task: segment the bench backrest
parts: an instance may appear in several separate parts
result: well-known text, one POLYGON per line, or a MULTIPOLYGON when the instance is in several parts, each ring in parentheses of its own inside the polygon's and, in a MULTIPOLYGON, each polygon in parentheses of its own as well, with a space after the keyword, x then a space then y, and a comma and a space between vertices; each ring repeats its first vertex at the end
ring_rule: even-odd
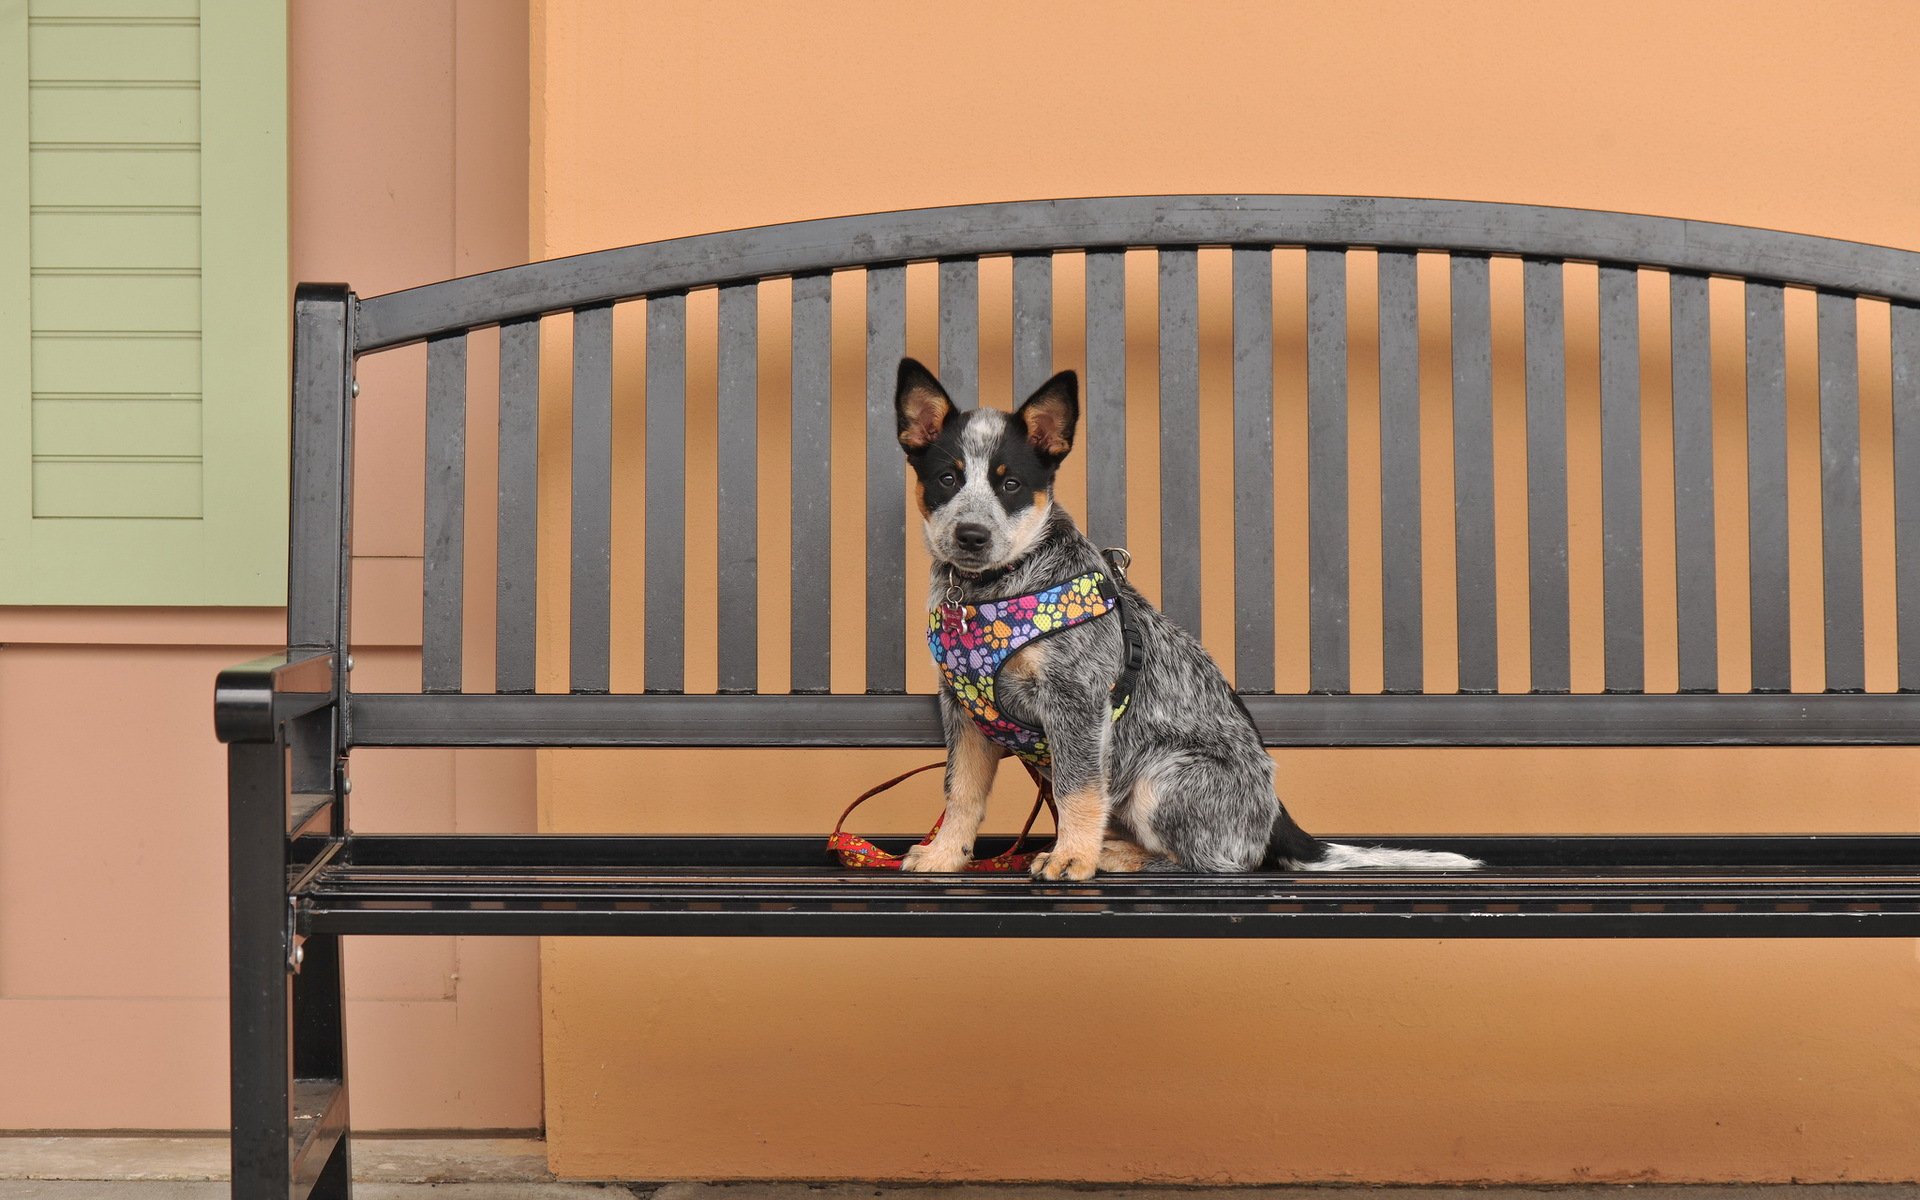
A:
POLYGON ((1084 525, 1100 544, 1125 543, 1129 509, 1158 523, 1159 575, 1139 581, 1173 619, 1199 627, 1203 554, 1232 553, 1232 649, 1225 664, 1273 744, 1920 742, 1911 696, 1867 693, 1861 431, 1861 364, 1892 390, 1893 511, 1866 515, 1894 540, 1900 688, 1920 688, 1920 253, 1673 218, 1478 203, 1316 196, 1190 196, 1043 201, 877 214, 710 234, 542 262, 362 300, 336 285, 303 286, 296 301, 290 644, 348 651, 354 361, 412 343, 427 343, 422 688, 418 695, 354 694, 340 675, 349 745, 919 745, 939 742, 930 696, 908 694, 908 660, 924 618, 909 567, 912 528, 890 391, 905 348, 933 341, 909 317, 937 325, 937 368, 962 404, 977 404, 982 326, 981 260, 1011 255, 1012 392, 1022 396, 1060 364, 1084 366, 1084 525), (1604 695, 1570 695, 1568 262, 1596 292, 1604 695), (1811 290, 1817 323, 1819 562, 1827 696, 1792 695, 1789 556, 1790 288, 1811 290), (790 352, 790 692, 759 693, 762 320, 790 352), (715 460, 717 688, 687 695, 689 292, 719 291, 694 345, 714 344, 715 460), (535 691, 543 375, 570 379, 570 421, 565 690, 535 691), (1378 329, 1379 581, 1378 633, 1351 628, 1350 419, 1375 427, 1373 389, 1349 391, 1350 361, 1370 369, 1373 349, 1350 338, 1349 266, 1355 251, 1375 257, 1378 299, 1359 324, 1378 329), (1276 695, 1276 384, 1305 411, 1307 695, 1276 695), (833 429, 863 421, 864 679, 855 694, 832 694, 830 623, 833 429), (1424 575, 1446 542, 1423 536, 1422 465, 1437 440, 1451 452, 1458 691, 1428 693, 1424 575), (1671 471, 1678 691, 1646 695, 1642 498, 1671 471), (644 399, 644 620, 615 606, 615 414, 644 399), (492 689, 479 692, 462 673, 468 503, 491 507, 498 531, 492 689), (1716 509, 1745 510, 1751 690, 1722 694, 1720 599, 1716 593, 1716 509), (1496 507, 1524 504, 1528 695, 1500 695, 1496 507), (467 484, 467 361, 475 335, 498 339, 498 498, 473 495, 467 484), (1642 406, 1642 283, 1662 276, 1672 331, 1655 391, 1671 394, 1671 464, 1646 462, 1642 406), (1506 365, 1523 373, 1525 495, 1495 490, 1496 457, 1506 365), (644 309, 644 387, 616 387, 615 312, 644 309), (1744 406, 1716 400, 1714 352, 1734 326, 1742 345, 1744 406), (644 694, 611 694, 614 634, 642 638, 644 694), (1354 634, 1379 638, 1384 693, 1351 694, 1354 634), (1084 347, 1055 338, 1055 283, 1084 293, 1084 347), (1202 527, 1202 493, 1225 472, 1232 480, 1231 538, 1202 527), (864 358, 864 411, 834 407, 837 343, 842 390, 853 340, 864 358), (1127 319, 1128 276, 1153 273, 1158 320, 1127 319), (1231 273, 1228 322, 1201 303, 1203 265, 1231 273), (1158 437, 1126 436, 1130 391, 1153 393, 1158 437), (1509 271, 1516 274, 1522 361, 1499 335, 1509 271), (1157 497, 1129 496, 1129 454, 1157 457, 1157 497), (909 264, 922 264, 937 282, 937 303, 909 303, 909 264), (1745 478, 1715 478, 1729 439, 1745 449, 1745 478), (1710 300, 1709 276, 1739 281, 1743 303, 1710 300), (1201 411, 1206 391, 1231 392, 1231 418, 1201 411), (1305 292, 1275 305, 1275 264, 1305 292), (1421 395, 1436 370, 1451 386, 1445 407, 1421 395), (864 292, 863 322, 835 313, 864 292), (1433 362, 1437 310, 1448 354, 1433 362), (771 320, 763 291, 789 304, 771 320))

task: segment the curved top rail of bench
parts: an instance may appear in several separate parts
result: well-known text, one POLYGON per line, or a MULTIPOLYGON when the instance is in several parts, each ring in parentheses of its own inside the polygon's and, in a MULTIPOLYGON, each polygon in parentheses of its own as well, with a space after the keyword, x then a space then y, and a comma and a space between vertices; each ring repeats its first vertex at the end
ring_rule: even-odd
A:
POLYGON ((1270 245, 1413 249, 1615 263, 1763 281, 1920 304, 1920 252, 1727 224, 1579 209, 1446 200, 1294 195, 1187 195, 1044 200, 918 209, 796 222, 672 239, 502 269, 366 299, 358 310, 356 353, 416 342, 432 335, 653 294, 837 269, 1015 253, 1178 246, 1270 245))

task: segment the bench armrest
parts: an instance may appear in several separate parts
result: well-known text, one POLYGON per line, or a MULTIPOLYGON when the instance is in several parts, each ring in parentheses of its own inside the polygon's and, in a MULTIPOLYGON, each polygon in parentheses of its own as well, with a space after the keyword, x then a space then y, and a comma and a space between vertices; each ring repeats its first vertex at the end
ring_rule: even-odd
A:
POLYGON ((279 723, 320 709, 334 702, 334 654, 323 652, 284 652, 266 656, 225 669, 217 676, 215 691, 215 726, 217 738, 224 744, 274 742, 279 723))

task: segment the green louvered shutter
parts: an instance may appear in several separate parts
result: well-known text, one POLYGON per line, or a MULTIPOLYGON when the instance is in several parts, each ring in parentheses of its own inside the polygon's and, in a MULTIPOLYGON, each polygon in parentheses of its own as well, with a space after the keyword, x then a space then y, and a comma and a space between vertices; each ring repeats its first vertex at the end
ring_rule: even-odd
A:
POLYGON ((284 602, 287 347, 286 20, 280 0, 0 0, 0 363, 0 605, 269 605, 284 602))

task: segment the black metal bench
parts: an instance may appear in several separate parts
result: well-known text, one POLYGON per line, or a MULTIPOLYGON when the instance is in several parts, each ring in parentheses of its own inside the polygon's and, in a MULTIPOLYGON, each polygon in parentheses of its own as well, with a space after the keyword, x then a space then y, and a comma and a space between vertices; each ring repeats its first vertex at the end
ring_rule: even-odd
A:
POLYGON ((1158 252, 1161 607, 1189 624, 1200 616, 1199 248, 1231 246, 1234 364, 1231 463, 1235 489, 1234 677, 1271 746, 1896 745, 1920 740, 1920 460, 1920 254, 1724 225, 1573 210, 1414 200, 1284 196, 1119 198, 988 205, 824 220, 661 242, 495 272, 361 301, 342 285, 303 285, 296 294, 288 651, 220 675, 216 728, 229 747, 234 1195, 345 1197, 349 1155, 339 939, 351 934, 1154 937, 1920 936, 1920 840, 1912 836, 1448 837, 1370 840, 1463 851, 1494 865, 1476 876, 1125 876, 1060 887, 1017 878, 844 872, 828 865, 820 838, 355 835, 348 819, 347 759, 356 748, 426 746, 938 746, 934 698, 906 693, 905 656, 920 616, 903 600, 907 519, 890 387, 907 338, 906 264, 938 261, 940 369, 962 403, 976 402, 980 258, 1012 255, 1014 388, 1023 394, 1053 369, 1053 255, 1085 252, 1087 527, 1099 543, 1125 542, 1125 251, 1158 252), (863 272, 866 297, 865 690, 831 695, 825 640, 794 638, 791 694, 759 694, 753 637, 721 640, 716 694, 684 694, 686 293, 718 287, 718 421, 745 435, 722 439, 717 462, 721 625, 755 629, 758 284, 792 278, 793 626, 826 624, 833 272, 863 272), (421 340, 428 344, 423 686, 417 695, 353 690, 348 624, 355 361, 421 340), (1273 249, 1305 249, 1311 694, 1274 694, 1273 249), (1423 691, 1416 253, 1450 257, 1459 691, 1423 691), (1563 262, 1598 263, 1604 547, 1604 694, 1571 694, 1563 262), (1352 695, 1348 680, 1347 251, 1378 250, 1385 692, 1352 695), (1523 259, 1531 690, 1499 695, 1495 639, 1491 259, 1523 259), (1752 690, 1720 692, 1716 630, 1708 276, 1744 280, 1752 690), (1679 692, 1643 691, 1639 285, 1642 270, 1670 275, 1679 661, 1679 692), (1793 694, 1788 670, 1786 286, 1817 292, 1826 691, 1793 694), (1865 691, 1856 299, 1891 301, 1900 692, 1865 691), (631 300, 647 313, 644 694, 609 694, 613 306, 631 300), (540 317, 570 313, 573 327, 569 690, 536 693, 534 599, 540 317), (465 692, 461 666, 467 336, 497 324, 500 349, 497 665, 491 691, 465 692))

